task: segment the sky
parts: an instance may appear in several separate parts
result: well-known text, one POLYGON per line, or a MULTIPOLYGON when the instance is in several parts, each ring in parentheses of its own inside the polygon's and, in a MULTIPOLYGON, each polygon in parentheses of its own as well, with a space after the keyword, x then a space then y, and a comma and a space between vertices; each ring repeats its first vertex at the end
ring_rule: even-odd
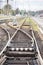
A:
MULTIPOLYGON (((31 10, 32 11, 43 10, 43 0, 9 0, 9 4, 11 5, 13 9, 19 8, 20 10, 25 9, 26 11, 31 10)), ((6 0, 0 0, 0 8, 1 8, 6 4, 6 0), (3 2, 2 3, 2 1, 3 1, 3 2)))

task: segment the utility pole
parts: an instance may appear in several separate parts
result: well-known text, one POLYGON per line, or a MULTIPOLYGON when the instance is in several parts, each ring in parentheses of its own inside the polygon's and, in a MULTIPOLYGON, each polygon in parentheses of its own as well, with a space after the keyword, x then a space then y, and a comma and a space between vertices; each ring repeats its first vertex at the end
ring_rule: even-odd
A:
POLYGON ((9 0, 7 0, 7 9, 8 7, 7 11, 7 16, 8 14, 8 12, 9 6, 8 6, 9 0))
POLYGON ((9 2, 9 0, 7 0, 7 5, 9 2))

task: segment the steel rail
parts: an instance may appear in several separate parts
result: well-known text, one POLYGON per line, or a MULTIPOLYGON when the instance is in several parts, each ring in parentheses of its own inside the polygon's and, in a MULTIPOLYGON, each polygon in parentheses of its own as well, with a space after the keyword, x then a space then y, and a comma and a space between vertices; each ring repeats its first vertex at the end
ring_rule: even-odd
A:
MULTIPOLYGON (((25 23, 26 19, 25 17, 25 19, 22 23, 17 29, 13 35, 9 40, 1 52, 0 55, 1 56, 6 49, 7 46, 11 44, 10 43, 13 38, 13 36, 14 38, 17 33, 21 28, 24 23, 25 23)), ((32 37, 25 32, 21 30, 21 31, 29 37, 31 38, 29 39, 34 39, 32 37)))
MULTIPOLYGON (((25 21, 20 25, 20 27, 19 26, 11 38, 9 37, 9 41, 7 42, 6 46, 3 48, 3 50, 1 51, 0 55, 2 55, 2 54, 6 48, 9 45, 14 36, 14 38, 18 31, 20 31, 27 35, 30 39, 35 40, 36 46, 37 47, 37 51, 38 51, 38 60, 40 58, 41 65, 43 65, 42 63, 43 63, 42 59, 41 60, 40 53, 38 48, 37 42, 34 35, 33 31, 32 32, 33 37, 24 31, 21 28, 25 21)), ((0 63, 2 63, 4 59, 6 60, 4 56, 2 61, 0 61, 0 63)), ((29 62, 27 61, 27 63, 29 65, 29 62)), ((7 30, 5 29, 7 31, 7 30)), ((8 33, 8 32, 7 32, 8 33)), ((9 35, 9 34, 8 34, 9 35)))
POLYGON ((10 42, 14 36, 15 36, 18 31, 19 30, 16 30, 12 37, 11 37, 3 49, 0 53, 0 57, 1 56, 3 52, 4 52, 6 48, 10 43, 10 42))
POLYGON ((0 64, 3 65, 3 64, 6 60, 6 56, 3 56, 0 60, 0 64))
POLYGON ((36 49, 38 53, 38 59, 41 65, 43 65, 43 60, 40 53, 37 42, 35 36, 33 32, 33 29, 32 31, 33 39, 34 39, 36 47, 36 49))
POLYGON ((27 60, 27 65, 29 65, 29 62, 27 60))
POLYGON ((4 52, 6 48, 10 43, 13 38, 14 36, 15 38, 15 34, 16 35, 18 31, 21 27, 23 25, 24 21, 23 22, 19 28, 17 28, 17 29, 13 35, 8 41, 4 48, 3 49, 0 53, 0 57, 1 56, 3 52, 4 52))
POLYGON ((8 41, 10 39, 10 35, 8 31, 1 25, 0 26, 7 34, 8 38, 8 41))
POLYGON ((24 20, 20 26, 18 26, 18 24, 16 29, 14 26, 7 24, 6 25, 12 28, 17 30, 19 28, 20 29, 24 23, 26 19, 27 18, 23 19, 24 20))
MULTIPOLYGON (((9 33, 4 27, 3 28, 1 24, 0 27, 1 29, 2 27, 2 31, 3 30, 7 33, 8 39, 9 41, 10 37, 9 33)), ((7 56, 2 56, 4 57, 0 58, 0 64, 2 65, 6 59, 4 58, 7 56)), ((1 50, 0 54, 2 52, 1 50)))
POLYGON ((19 27, 20 30, 22 26, 25 22, 26 20, 26 19, 25 17, 25 19, 19 27))
POLYGON ((14 28, 14 27, 8 24, 7 25, 12 28, 14 29, 18 29, 25 34, 31 39, 33 39, 31 35, 30 35, 21 29, 21 28, 25 22, 26 20, 26 18, 18 28, 14 28))
POLYGON ((5 25, 9 26, 9 27, 17 30, 17 28, 15 28, 11 25, 9 25, 8 23, 5 25))
POLYGON ((20 29, 20 31, 30 38, 32 40, 33 39, 31 35, 30 35, 26 32, 24 30, 20 29))

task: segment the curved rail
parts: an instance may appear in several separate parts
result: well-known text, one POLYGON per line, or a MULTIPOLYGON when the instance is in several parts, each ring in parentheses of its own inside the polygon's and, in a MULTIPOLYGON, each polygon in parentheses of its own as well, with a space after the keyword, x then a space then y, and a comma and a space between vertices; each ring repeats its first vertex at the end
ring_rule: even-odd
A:
POLYGON ((19 29, 18 28, 20 29, 26 20, 26 19, 27 18, 23 19, 23 21, 19 27, 17 24, 17 28, 16 28, 13 26, 8 24, 6 25, 14 29, 19 29))
POLYGON ((38 60, 40 61, 41 65, 43 65, 43 60, 40 53, 37 43, 36 39, 34 35, 33 31, 32 29, 32 34, 36 45, 36 49, 38 53, 38 60))
POLYGON ((10 39, 10 35, 8 31, 1 25, 0 26, 7 34, 8 38, 8 41, 10 39))
POLYGON ((5 25, 9 26, 9 27, 17 30, 18 29, 13 27, 15 26, 9 25, 8 23, 5 25))
POLYGON ((13 35, 9 40, 1 52, 0 55, 1 56, 3 52, 4 52, 6 48, 10 43, 10 42, 15 35, 16 35, 18 31, 22 26, 24 23, 26 19, 25 17, 25 19, 22 23, 17 29, 13 35))
MULTIPOLYGON (((25 35, 27 35, 30 39, 34 40, 36 45, 37 51, 38 52, 38 58, 40 60, 41 65, 43 65, 43 62, 39 51, 39 52, 38 45, 37 45, 36 39, 35 39, 34 33, 33 33, 33 30, 32 30, 32 35, 33 35, 33 37, 21 29, 22 25, 24 24, 25 21, 18 27, 14 34, 13 34, 13 36, 10 38, 9 33, 8 36, 9 36, 9 40, 6 45, 1 52, 0 55, 5 51, 6 48, 10 43, 14 36, 14 38, 18 31, 20 31, 23 32, 25 35)), ((27 64, 30 65, 29 62, 27 61, 27 64)), ((35 64, 35 63, 33 65, 35 64)), ((8 33, 8 32, 7 32, 8 33)), ((1 61, 2 62, 2 61, 1 61)), ((33 61, 34 62, 34 61, 33 61)))
MULTIPOLYGON (((10 37, 9 32, 3 27, 0 25, 0 29, 1 27, 3 31, 4 30, 7 34, 8 38, 9 41, 10 37)), ((4 57, 0 58, 0 64, 4 63, 5 59, 6 61, 5 57, 7 56, 2 56, 4 57)), ((0 54, 2 52, 1 50, 0 54)))
MULTIPOLYGON (((10 36, 8 31, 0 25, 1 28, 7 33, 8 39, 9 40, 10 40, 10 36)), ((2 50, 0 53, 1 55, 2 50)), ((5 46, 4 45, 4 47, 5 47, 5 46)))
POLYGON ((31 35, 30 35, 26 32, 24 30, 20 29, 20 31, 24 33, 26 35, 32 40, 33 39, 31 35))

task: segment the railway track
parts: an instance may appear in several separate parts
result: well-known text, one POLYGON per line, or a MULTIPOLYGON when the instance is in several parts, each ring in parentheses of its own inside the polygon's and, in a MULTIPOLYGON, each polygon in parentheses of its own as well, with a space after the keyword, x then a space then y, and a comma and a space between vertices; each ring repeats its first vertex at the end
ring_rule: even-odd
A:
POLYGON ((10 24, 8 23, 10 22, 1 24, 1 26, 7 30, 9 33, 11 38, 12 36, 17 29, 17 28, 21 27, 21 26, 25 20, 23 17, 23 21, 19 27, 19 25, 15 25, 14 23, 14 25, 10 24))
MULTIPOLYGON (((24 24, 26 20, 26 18, 18 28, 16 28, 16 30, 7 43, 6 46, 5 46, 0 54, 1 56, 3 53, 3 51, 5 56, 4 59, 6 61, 2 62, 4 60, 2 60, 0 64, 3 65, 41 65, 37 57, 37 51, 36 47, 33 36, 32 31, 30 24, 24 24), (28 28, 27 29, 27 27, 28 27, 28 28)), ((11 27, 15 29, 13 26, 9 26, 11 27)))
POLYGON ((6 44, 10 38, 9 32, 0 25, 0 52, 1 52, 6 44))
POLYGON ((34 32, 38 45, 40 52, 42 59, 43 57, 43 40, 41 40, 39 34, 36 32, 34 32))

